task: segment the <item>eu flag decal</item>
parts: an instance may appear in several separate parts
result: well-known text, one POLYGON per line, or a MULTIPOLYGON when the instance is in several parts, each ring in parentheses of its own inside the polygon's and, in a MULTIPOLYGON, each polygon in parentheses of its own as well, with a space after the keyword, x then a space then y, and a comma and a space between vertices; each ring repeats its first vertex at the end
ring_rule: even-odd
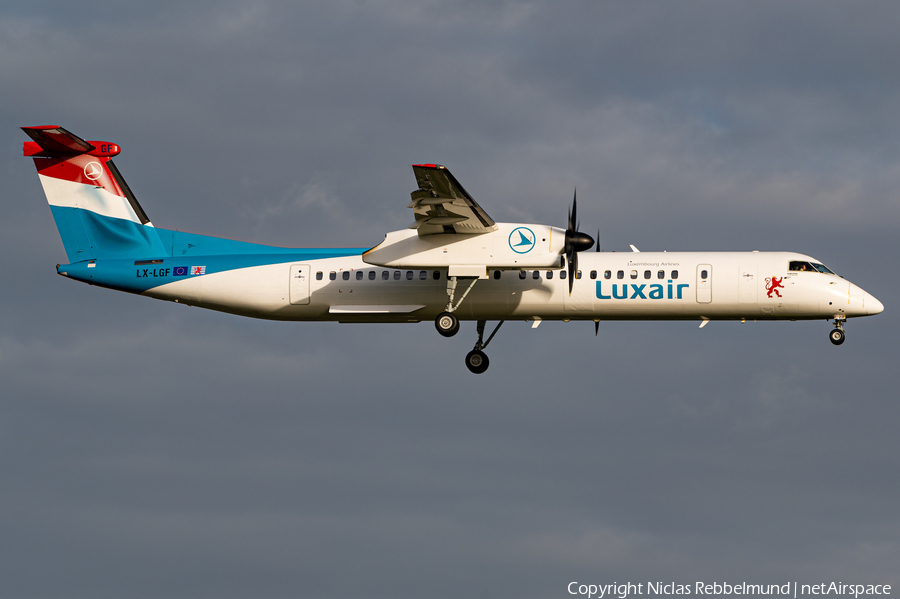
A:
POLYGON ((188 267, 180 266, 173 268, 173 275, 176 276, 186 276, 188 273, 188 267))

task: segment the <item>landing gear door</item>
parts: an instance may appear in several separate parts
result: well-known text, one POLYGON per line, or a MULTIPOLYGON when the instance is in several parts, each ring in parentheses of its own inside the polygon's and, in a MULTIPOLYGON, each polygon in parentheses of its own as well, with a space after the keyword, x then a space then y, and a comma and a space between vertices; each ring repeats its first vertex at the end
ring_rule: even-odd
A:
POLYGON ((306 264, 293 264, 290 268, 290 302, 295 305, 310 304, 310 266, 306 264))
POLYGON ((711 265, 706 264, 702 264, 697 266, 697 303, 711 303, 712 299, 711 279, 712 271, 711 265))

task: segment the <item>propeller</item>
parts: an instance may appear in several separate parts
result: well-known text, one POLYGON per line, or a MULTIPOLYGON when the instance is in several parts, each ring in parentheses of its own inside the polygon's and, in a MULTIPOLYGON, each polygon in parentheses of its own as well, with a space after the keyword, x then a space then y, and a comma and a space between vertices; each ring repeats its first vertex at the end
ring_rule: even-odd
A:
MULTIPOLYGON (((600 230, 599 227, 597 231, 596 246, 596 252, 601 252, 600 239, 600 230)), ((595 320, 594 323, 595 333, 595 337, 599 334, 599 320, 595 320)))
POLYGON ((577 252, 590 249, 594 244, 594 239, 588 235, 578 231, 577 208, 577 188, 574 195, 572 207, 568 214, 568 220, 567 229, 565 233, 565 242, 564 249, 568 270, 569 295, 572 294, 575 277, 578 269, 578 263, 577 252))

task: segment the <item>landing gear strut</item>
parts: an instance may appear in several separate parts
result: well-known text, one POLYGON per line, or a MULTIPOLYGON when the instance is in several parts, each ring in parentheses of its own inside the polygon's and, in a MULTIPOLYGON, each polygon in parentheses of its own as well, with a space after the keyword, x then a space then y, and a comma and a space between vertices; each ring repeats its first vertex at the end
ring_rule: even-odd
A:
POLYGON ((468 369, 473 373, 480 374, 486 371, 489 365, 489 360, 486 354, 481 350, 485 349, 497 332, 504 321, 500 321, 494 329, 486 341, 483 341, 483 337, 486 321, 478 320, 477 327, 478 339, 473 350, 466 355, 465 362, 468 369))
POLYGON ((454 306, 453 302, 457 285, 457 276, 448 276, 447 288, 448 302, 444 311, 439 314, 435 320, 435 327, 440 334, 445 337, 450 337, 455 335, 459 330, 459 319, 453 314, 458 308, 470 291, 478 279, 473 277, 468 287, 454 306))
POLYGON ((837 319, 836 317, 834 324, 835 328, 829 333, 829 338, 832 344, 836 345, 840 345, 844 342, 845 338, 845 334, 843 329, 843 325, 844 319, 837 319))

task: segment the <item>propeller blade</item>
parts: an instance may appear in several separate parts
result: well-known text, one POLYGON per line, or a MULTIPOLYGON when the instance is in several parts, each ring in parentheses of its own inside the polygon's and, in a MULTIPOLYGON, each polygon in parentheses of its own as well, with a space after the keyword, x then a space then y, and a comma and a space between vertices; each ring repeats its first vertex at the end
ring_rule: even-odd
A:
POLYGON ((576 251, 571 251, 571 257, 567 256, 568 264, 568 277, 569 295, 571 296, 573 289, 575 277, 577 272, 578 262, 578 257, 576 251))
POLYGON ((599 331, 599 321, 594 321, 595 335, 596 336, 598 335, 599 331))
POLYGON ((587 234, 579 232, 580 224, 577 217, 577 187, 573 195, 573 201, 572 206, 568 213, 567 229, 565 235, 564 254, 567 262, 567 266, 569 282, 569 296, 573 293, 574 282, 578 269, 578 263, 577 252, 589 250, 594 244, 594 240, 587 234))
POLYGON ((568 221, 568 229, 576 232, 578 228, 577 223, 577 187, 574 192, 572 208, 568 221))
POLYGON ((600 252, 601 251, 600 244, 600 231, 598 227, 596 242, 596 252, 600 252))

